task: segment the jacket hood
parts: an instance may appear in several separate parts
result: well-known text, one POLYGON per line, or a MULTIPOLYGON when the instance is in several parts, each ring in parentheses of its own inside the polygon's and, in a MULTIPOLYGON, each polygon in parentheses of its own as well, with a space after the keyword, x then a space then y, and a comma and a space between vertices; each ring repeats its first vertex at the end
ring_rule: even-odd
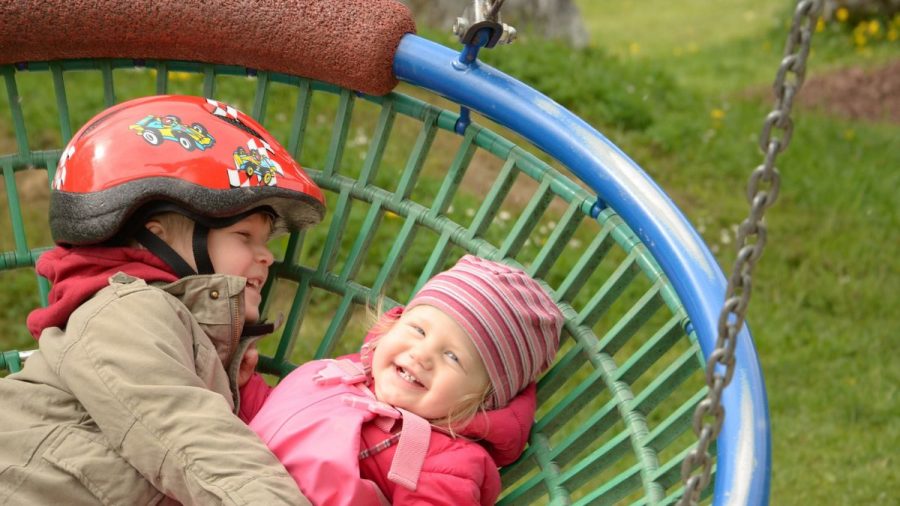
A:
POLYGON ((31 311, 27 319, 27 327, 34 338, 38 339, 44 328, 51 327, 64 327, 73 311, 109 283, 108 279, 120 271, 148 282, 172 282, 178 279, 169 266, 149 251, 135 248, 123 247, 76 247, 66 248, 59 246, 42 254, 36 265, 36 272, 49 280, 52 286, 48 296, 48 306, 31 311))
MULTIPOLYGON (((474 440, 485 448, 498 466, 508 465, 516 461, 525 449, 533 423, 537 405, 536 386, 533 381, 505 406, 498 409, 479 411, 468 424, 454 431, 459 435, 474 440)), ((371 354, 366 346, 359 357, 367 371, 371 368, 371 354)), ((398 306, 388 311, 389 316, 399 318, 405 308, 398 306)), ((368 343, 378 336, 368 333, 363 342, 368 343)))
POLYGON ((521 455, 527 443, 533 423, 536 409, 536 383, 531 383, 503 408, 479 412, 467 425, 457 431, 460 435, 476 440, 485 447, 498 466, 508 465, 516 461, 521 455))

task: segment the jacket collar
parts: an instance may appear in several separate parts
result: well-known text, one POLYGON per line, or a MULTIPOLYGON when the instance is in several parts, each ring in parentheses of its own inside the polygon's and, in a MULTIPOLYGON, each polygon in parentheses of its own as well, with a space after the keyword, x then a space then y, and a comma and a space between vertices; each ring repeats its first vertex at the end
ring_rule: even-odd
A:
POLYGON ((228 364, 237 348, 244 325, 244 290, 247 280, 242 277, 218 274, 189 276, 167 284, 156 285, 161 289, 180 300, 192 314, 214 345, 223 364, 228 364))

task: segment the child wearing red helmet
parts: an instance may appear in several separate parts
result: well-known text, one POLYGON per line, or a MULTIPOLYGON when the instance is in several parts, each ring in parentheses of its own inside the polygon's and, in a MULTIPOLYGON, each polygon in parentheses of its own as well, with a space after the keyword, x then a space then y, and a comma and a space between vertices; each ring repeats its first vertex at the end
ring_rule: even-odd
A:
POLYGON ((273 233, 304 228, 320 221, 324 213, 323 194, 285 149, 257 122, 223 103, 197 97, 159 96, 128 101, 108 109, 86 123, 63 151, 52 184, 49 224, 58 247, 43 254, 35 268, 52 283, 48 307, 32 311, 26 324, 40 344, 21 372, 0 380, 0 504, 307 504, 283 466, 239 418, 239 389, 250 373, 241 364, 245 350, 267 327, 259 321, 260 292, 274 258, 265 245, 273 233))

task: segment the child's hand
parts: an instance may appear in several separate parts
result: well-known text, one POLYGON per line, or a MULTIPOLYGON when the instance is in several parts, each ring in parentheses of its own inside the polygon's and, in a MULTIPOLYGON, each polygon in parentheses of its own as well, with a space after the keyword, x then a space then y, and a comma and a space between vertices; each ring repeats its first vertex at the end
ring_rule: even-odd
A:
POLYGON ((254 374, 259 358, 259 353, 255 343, 248 347, 242 358, 239 369, 238 378, 238 387, 244 387, 254 374))

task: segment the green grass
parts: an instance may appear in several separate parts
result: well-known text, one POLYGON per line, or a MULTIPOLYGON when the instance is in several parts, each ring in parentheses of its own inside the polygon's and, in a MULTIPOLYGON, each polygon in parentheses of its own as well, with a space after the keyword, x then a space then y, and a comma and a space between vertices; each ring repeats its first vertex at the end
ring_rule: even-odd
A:
POLYGON ((575 1, 582 13, 593 43, 607 48, 619 56, 688 56, 705 46, 717 46, 756 35, 772 23, 783 19, 782 3, 769 1, 737 0, 721 2, 722 6, 711 6, 705 0, 686 0, 675 2, 656 0, 605 2, 582 1, 575 1))
MULTIPOLYGON (((899 403, 900 367, 895 356, 900 324, 897 314, 900 265, 897 255, 899 217, 896 192, 900 185, 900 125, 844 120, 823 112, 795 109, 796 128, 792 144, 777 162, 783 178, 779 202, 768 212, 769 243, 755 273, 749 319, 768 387, 773 435, 772 504, 896 504, 900 498, 896 450, 900 445, 899 403)), ((791 13, 787 2, 738 0, 665 2, 660 0, 603 2, 579 0, 592 39, 591 47, 577 51, 524 36, 517 44, 483 53, 485 60, 537 87, 590 122, 630 154, 670 195, 707 240, 725 270, 730 271, 734 256, 732 227, 747 215, 744 186, 751 170, 763 160, 755 141, 766 113, 772 108, 769 90, 779 61, 791 13)), ((808 76, 851 65, 872 66, 900 57, 900 43, 883 41, 856 48, 849 27, 833 24, 815 35, 808 76)), ((23 345, 29 339, 15 322, 36 300, 30 294, 31 272, 3 273, 0 320, 7 325, 0 349, 23 345)), ((29 88, 35 101, 48 104, 43 128, 29 133, 35 146, 56 144, 58 135, 51 90, 29 88)), ((0 152, 8 152, 7 105, 0 96, 0 152)), ((68 99, 90 111, 102 98, 92 90, 68 99)), ((324 158, 325 139, 318 149, 303 154, 314 165, 324 158)), ((273 117, 275 135, 283 135, 290 124, 273 117)), ((351 139, 371 125, 351 125, 351 139)), ((446 35, 425 31, 426 36, 445 42, 446 35)), ((192 92, 190 80, 174 91, 192 92)), ((86 119, 74 112, 73 127, 86 119)), ((2 249, 9 249, 8 237, 0 237, 2 249)), ((390 153, 385 156, 402 160, 405 153, 390 153)), ((330 118, 311 117, 310 122, 328 122, 330 118)), ((363 154, 351 149, 345 159, 363 154)), ((89 83, 77 89, 97 90, 89 83)), ((439 138, 435 146, 451 143, 439 138)))
MULTIPOLYGON (((773 434, 772 504, 896 504, 900 497, 896 452, 900 439, 898 386, 900 371, 895 352, 900 326, 897 312, 900 263, 896 256, 900 215, 895 194, 900 185, 900 126, 847 120, 795 108, 796 131, 791 145, 778 163, 784 178, 779 201, 768 213, 769 243, 756 272, 749 319, 759 351, 769 394, 773 434)), ((667 70, 681 86, 678 92, 694 96, 684 109, 664 105, 649 130, 622 138, 624 146, 667 190, 712 245, 727 272, 735 256, 727 229, 745 216, 744 182, 751 169, 762 160, 754 143, 765 113, 772 107, 768 91, 780 59, 789 13, 780 2, 661 2, 592 2, 578 1, 592 34, 592 43, 635 65, 667 70), (711 118, 712 109, 725 111, 720 123, 711 118), (683 51, 686 44, 693 44, 696 52, 683 51)), ((814 37, 808 77, 852 65, 869 67, 900 57, 900 41, 855 46, 848 27, 833 23, 814 37)))

